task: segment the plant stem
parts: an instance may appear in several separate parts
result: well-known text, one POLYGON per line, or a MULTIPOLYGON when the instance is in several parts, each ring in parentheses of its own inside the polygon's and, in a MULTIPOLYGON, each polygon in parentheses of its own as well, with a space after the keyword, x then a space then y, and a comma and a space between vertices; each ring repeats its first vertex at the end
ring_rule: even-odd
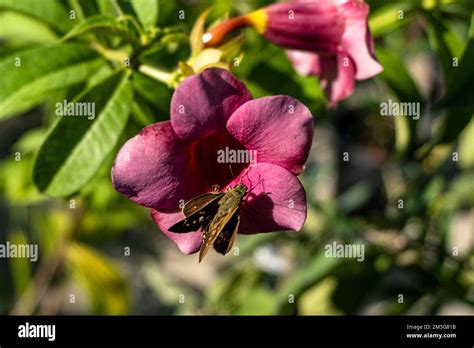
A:
POLYGON ((96 42, 92 42, 91 47, 94 49, 105 58, 110 61, 118 63, 123 65, 126 59, 130 57, 129 54, 123 51, 115 50, 110 49, 103 46, 96 42))
POLYGON ((143 64, 139 66, 138 70, 145 75, 146 75, 169 86, 171 85, 175 74, 173 73, 166 72, 145 64, 143 64))

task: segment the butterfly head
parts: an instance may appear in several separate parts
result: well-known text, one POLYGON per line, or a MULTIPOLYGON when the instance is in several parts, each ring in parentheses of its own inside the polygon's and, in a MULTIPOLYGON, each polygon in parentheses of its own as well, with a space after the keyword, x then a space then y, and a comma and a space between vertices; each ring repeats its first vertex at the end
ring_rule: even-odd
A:
POLYGON ((235 190, 241 194, 244 195, 247 193, 248 189, 246 185, 242 183, 237 184, 234 188, 234 190, 235 190))

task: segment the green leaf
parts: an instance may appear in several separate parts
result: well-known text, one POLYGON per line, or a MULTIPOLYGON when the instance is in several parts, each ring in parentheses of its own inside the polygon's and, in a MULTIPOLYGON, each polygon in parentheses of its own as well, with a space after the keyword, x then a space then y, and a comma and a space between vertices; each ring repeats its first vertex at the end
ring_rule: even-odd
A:
POLYGON ((85 20, 77 25, 69 32, 63 37, 63 40, 67 40, 90 31, 94 31, 100 29, 107 29, 113 32, 118 33, 127 33, 127 27, 123 23, 118 21, 116 18, 108 16, 99 15, 90 17, 85 20))
POLYGON ((64 32, 68 30, 74 25, 74 20, 70 19, 69 14, 61 2, 57 0, 46 0, 42 1, 34 0, 0 0, 0 10, 14 10, 38 19, 47 23, 52 27, 64 32))
POLYGON ((98 7, 100 13, 106 15, 118 16, 120 14, 119 13, 114 7, 114 5, 112 1, 95 0, 96 1, 97 9, 98 7))
POLYGON ((153 116, 158 119, 162 119, 169 114, 170 100, 171 100, 172 92, 166 85, 158 82, 146 76, 141 73, 134 73, 132 79, 132 84, 135 91, 140 95, 149 103, 155 107, 162 115, 148 115, 153 116))
POLYGON ((47 93, 73 85, 88 79, 95 71, 105 64, 94 51, 85 46, 77 44, 65 44, 42 47, 18 52, 5 58, 0 61, 0 75, 4 81, 0 86, 0 119, 4 119, 18 114, 38 104, 43 101, 47 93))
POLYGON ((444 76, 448 77, 453 73, 456 68, 453 64, 453 59, 457 58, 458 60, 462 55, 466 45, 465 41, 458 35, 456 31, 445 22, 437 17, 435 14, 429 13, 427 17, 429 21, 429 40, 433 49, 437 54, 442 67, 443 68, 444 76))
POLYGON ((51 28, 43 22, 17 12, 10 11, 6 11, 0 14, 0 26, 1 30, 0 35, 0 39, 5 41, 10 44, 41 43, 53 43, 57 38, 57 36, 51 28))
POLYGON ((117 143, 120 136, 124 129, 128 119, 132 102, 132 90, 128 83, 130 72, 126 71, 113 75, 89 90, 81 97, 75 101, 76 105, 94 107, 95 115, 91 117, 87 116, 62 116, 53 127, 38 153, 33 172, 33 179, 39 190, 54 196, 68 196, 80 190, 94 175, 99 169, 101 164, 117 143))
POLYGON ((468 112, 474 109, 474 86, 472 82, 474 79, 474 64, 472 63, 474 60, 474 40, 472 37, 468 43, 458 67, 453 67, 454 71, 451 75, 451 77, 447 85, 446 94, 436 106, 436 108, 453 108, 457 110, 464 110, 468 112))
POLYGON ((203 47, 202 36, 204 33, 204 28, 205 22, 212 8, 209 8, 200 14, 200 15, 195 22, 193 27, 191 31, 189 41, 190 39, 191 52, 192 52, 191 56, 195 56, 202 51, 203 47))
MULTIPOLYGON (((384 68, 383 72, 379 76, 385 83, 399 101, 403 102, 420 103, 420 110, 423 110, 423 99, 415 83, 400 57, 396 54, 387 50, 377 48, 376 53, 378 59, 384 68)), ((410 117, 395 117, 394 121, 396 132, 396 147, 399 155, 407 153, 412 147, 415 142, 416 128, 417 122, 410 117)))
POLYGON ((67 266, 72 277, 85 289, 91 306, 91 310, 96 314, 123 315, 128 313, 129 303, 129 293, 127 283, 117 267, 104 256, 97 251, 85 245, 76 242, 68 247, 67 256, 67 266))
MULTIPOLYGON (((463 47, 464 51, 462 58, 457 67, 452 65, 448 68, 452 71, 447 72, 447 80, 446 93, 442 99, 434 106, 434 110, 446 108, 447 113, 433 140, 419 149, 418 156, 424 156, 438 144, 443 143, 450 143, 456 140, 468 124, 472 119, 472 112, 474 109, 474 102, 472 96, 474 93, 474 88, 472 84, 474 77, 474 68, 472 64, 474 60, 474 15, 471 19, 471 26, 469 34, 470 39, 465 47, 463 47)), ((453 46, 452 42, 448 45, 453 46)), ((457 50, 462 49, 458 46, 457 50)), ((456 51, 458 55, 461 53, 456 51)))
POLYGON ((133 17, 137 16, 136 15, 130 2, 130 1, 111 0, 110 2, 114 10, 117 14, 119 16, 129 15, 133 17))
POLYGON ((153 112, 150 107, 149 107, 145 101, 141 100, 141 97, 137 95, 134 100, 132 106, 132 115, 134 118, 138 123, 139 124, 144 127, 154 123, 153 116, 152 118, 153 112))
POLYGON ((155 26, 157 22, 158 16, 158 0, 131 0, 132 7, 138 18, 143 25, 146 31, 147 30, 155 26))
POLYGON ((401 101, 408 102, 421 102, 423 98, 419 92, 416 85, 407 69, 397 53, 391 52, 385 49, 377 48, 376 55, 378 59, 384 68, 383 72, 378 76, 382 79, 401 101))
POLYGON ((401 3, 398 1, 394 3, 389 3, 371 12, 369 20, 369 25, 371 32, 374 37, 377 37, 387 32, 389 32, 409 23, 414 16, 413 6, 416 4, 412 3, 401 3))
POLYGON ((70 7, 76 11, 80 19, 83 20, 88 17, 99 14, 101 12, 100 11, 95 1, 91 0, 68 0, 70 7))
POLYGON ((452 107, 454 108, 449 109, 443 121, 439 131, 435 136, 433 144, 435 145, 439 143, 450 143, 456 140, 460 134, 472 118, 472 110, 462 110, 452 107))
POLYGON ((86 19, 82 8, 78 0, 66 0, 67 3, 72 12, 77 19, 78 20, 77 23, 79 23, 86 19))

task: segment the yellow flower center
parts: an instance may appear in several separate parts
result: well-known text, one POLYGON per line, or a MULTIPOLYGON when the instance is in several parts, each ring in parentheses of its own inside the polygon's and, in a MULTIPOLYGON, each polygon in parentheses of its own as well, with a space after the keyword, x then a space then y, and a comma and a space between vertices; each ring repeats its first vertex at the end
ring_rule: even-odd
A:
POLYGON ((250 13, 246 16, 249 21, 255 29, 259 34, 263 34, 265 32, 267 21, 267 14, 265 10, 264 9, 260 9, 250 13))

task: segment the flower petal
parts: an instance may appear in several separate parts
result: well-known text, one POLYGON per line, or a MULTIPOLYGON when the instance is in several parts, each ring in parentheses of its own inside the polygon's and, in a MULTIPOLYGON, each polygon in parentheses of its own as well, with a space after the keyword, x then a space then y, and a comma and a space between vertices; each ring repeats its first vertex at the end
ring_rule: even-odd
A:
POLYGON ((265 7, 268 19, 263 35, 269 40, 280 46, 292 49, 317 52, 335 52, 339 43, 344 30, 344 16, 339 13, 338 6, 330 1, 304 1, 296 2, 292 1, 273 4, 265 7))
POLYGON ((226 70, 217 68, 210 68, 197 75, 193 75, 184 80, 174 92, 171 103, 171 121, 174 130, 178 137, 184 140, 194 140, 211 134, 218 130, 223 128, 231 115, 240 105, 253 98, 243 83, 235 78, 231 73, 226 70))
POLYGON ((320 78, 321 82, 321 86, 324 90, 325 94, 330 101, 330 107, 334 107, 338 101, 344 99, 352 94, 354 87, 354 79, 355 69, 354 64, 348 56, 341 54, 340 55, 326 56, 320 56, 321 75, 320 78))
POLYGON ((181 211, 182 210, 160 211, 152 209, 151 212, 151 216, 154 221, 157 225, 160 230, 177 245, 180 251, 185 254, 191 254, 197 252, 200 248, 202 241, 202 231, 183 233, 176 233, 168 231, 167 229, 185 217, 181 211))
MULTIPOLYGON (((242 182, 246 184, 250 190, 241 206, 241 221, 239 233, 246 234, 287 230, 292 230, 299 231, 304 224, 306 217, 306 201, 304 188, 296 176, 285 169, 276 165, 265 163, 259 163, 255 166, 250 168, 247 174, 242 176, 242 182)), ((232 187, 240 181, 236 179, 232 184, 232 187)))
POLYGON ((310 52, 295 50, 286 50, 286 54, 292 63, 294 69, 300 74, 304 76, 313 75, 319 75, 321 71, 320 72, 319 56, 315 53, 310 52))
POLYGON ((256 162, 260 163, 264 162, 279 165, 296 174, 302 173, 311 145, 313 134, 313 119, 310 110, 296 99, 286 96, 273 96, 253 100, 246 103, 236 110, 227 123, 227 130, 232 135, 248 150, 256 151, 256 162))
MULTIPOLYGON (((297 177, 282 167, 267 163, 259 163, 248 171, 242 178, 242 182, 246 184, 250 191, 241 206, 241 221, 239 233, 249 234, 287 230, 300 230, 304 224, 306 217, 306 201, 304 189, 297 177)), ((199 251, 202 241, 202 231, 183 233, 175 233, 168 231, 169 227, 184 218, 182 212, 176 209, 166 210, 158 210, 152 209, 151 215, 160 230, 177 245, 181 252, 189 254, 199 251)), ((228 187, 234 187, 241 179, 236 179, 228 187)))
POLYGON ((341 8, 341 12, 346 16, 346 26, 341 41, 344 49, 350 56, 354 62, 356 67, 355 79, 360 80, 367 79, 381 72, 383 68, 375 58, 373 51, 373 42, 367 22, 367 18, 369 11, 369 6, 361 2, 350 2, 345 3, 341 8))
POLYGON ((145 128, 138 134, 126 142, 117 155, 112 171, 112 181, 115 189, 140 205, 157 209, 177 208, 180 200, 187 199, 195 194, 195 190, 191 185, 192 181, 191 174, 185 170, 190 145, 178 139, 172 128, 171 123, 167 121, 153 124, 145 128))

